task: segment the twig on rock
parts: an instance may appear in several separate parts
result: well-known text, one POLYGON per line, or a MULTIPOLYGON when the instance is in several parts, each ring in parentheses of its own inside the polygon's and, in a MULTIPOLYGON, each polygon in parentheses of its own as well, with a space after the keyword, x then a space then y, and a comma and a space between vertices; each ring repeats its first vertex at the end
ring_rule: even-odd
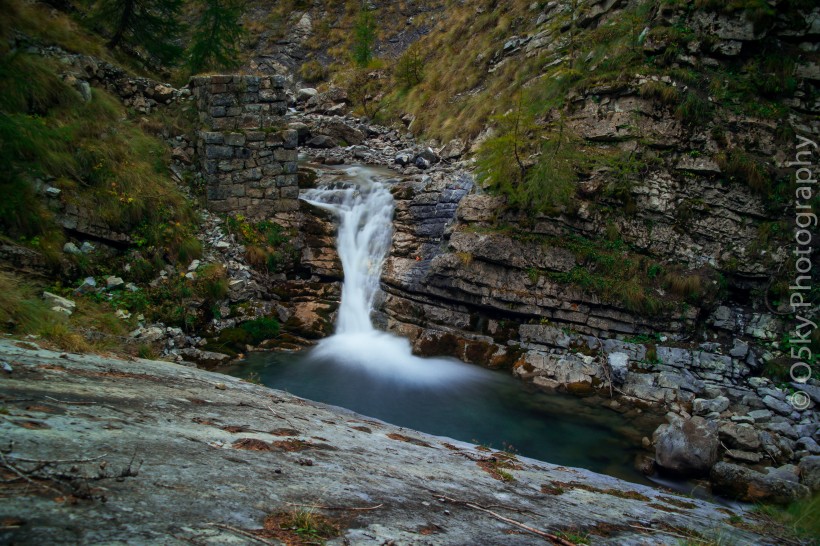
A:
POLYGON ((434 493, 433 496, 440 500, 449 502, 454 504, 466 506, 470 508, 484 512, 501 521, 511 524, 550 541, 561 546, 575 546, 575 544, 554 534, 537 529, 492 511, 480 505, 467 501, 456 500, 441 494, 434 493))
POLYGON ((250 532, 229 525, 210 522, 212 523, 207 523, 207 525, 224 529, 267 545, 273 546, 277 546, 277 544, 264 539, 250 532))
POLYGON ((306 507, 316 509, 332 510, 347 511, 366 511, 375 510, 383 507, 383 504, 379 504, 374 506, 368 507, 337 507, 325 506, 313 504, 286 503, 290 506, 302 507, 306 507))

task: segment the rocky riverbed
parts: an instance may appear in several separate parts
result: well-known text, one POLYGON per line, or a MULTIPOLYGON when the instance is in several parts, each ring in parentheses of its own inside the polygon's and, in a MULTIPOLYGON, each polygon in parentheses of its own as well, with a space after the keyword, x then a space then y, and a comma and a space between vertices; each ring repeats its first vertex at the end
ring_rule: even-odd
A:
POLYGON ((276 543, 287 538, 276 522, 303 509, 325 515, 338 531, 331 534, 328 544, 510 544, 543 544, 545 537, 587 536, 592 544, 677 544, 684 538, 709 540, 719 536, 745 544, 774 544, 777 540, 747 529, 759 528, 741 512, 582 470, 557 466, 401 428, 221 375, 164 362, 69 354, 41 349, 30 341, 0 340, 2 429, 6 443, 0 450, 6 500, 0 512, 2 542, 18 544, 109 544, 114 543, 213 544, 276 543))

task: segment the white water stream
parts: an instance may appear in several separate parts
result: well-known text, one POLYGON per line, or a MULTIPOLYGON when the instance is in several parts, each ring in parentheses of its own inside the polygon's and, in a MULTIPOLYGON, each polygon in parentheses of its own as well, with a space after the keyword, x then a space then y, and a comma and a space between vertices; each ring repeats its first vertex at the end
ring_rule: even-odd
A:
POLYGON ((379 290, 381 270, 391 245, 394 202, 388 186, 376 180, 375 172, 363 167, 354 167, 346 170, 350 183, 344 188, 322 188, 309 190, 301 197, 314 205, 332 211, 339 219, 337 246, 344 273, 342 295, 334 335, 321 341, 311 353, 312 357, 332 360, 340 364, 362 368, 370 374, 386 376, 397 381, 415 383, 446 383, 457 378, 461 381, 479 377, 481 370, 452 359, 423 359, 413 356, 408 340, 375 329, 371 320, 374 301, 379 290))

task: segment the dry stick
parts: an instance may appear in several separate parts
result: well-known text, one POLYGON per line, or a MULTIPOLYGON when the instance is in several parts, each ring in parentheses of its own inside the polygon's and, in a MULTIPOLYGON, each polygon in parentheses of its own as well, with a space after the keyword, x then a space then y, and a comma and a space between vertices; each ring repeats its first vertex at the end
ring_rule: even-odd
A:
POLYGON ((216 527, 224 529, 257 541, 263 544, 273 546, 277 546, 277 544, 266 540, 253 534, 249 532, 229 525, 216 523, 207 523, 207 525, 216 527))
POLYGON ((609 384, 609 388, 610 398, 613 398, 613 379, 611 371, 608 362, 605 361, 604 356, 604 350, 603 345, 601 341, 598 336, 593 334, 598 344, 598 352, 603 372, 609 384))
POLYGON ((49 396, 45 396, 44 398, 58 403, 73 405, 95 405, 98 403, 94 402, 71 401, 66 401, 57 399, 49 396))
POLYGON ((275 416, 278 418, 285 420, 289 425, 295 429, 297 427, 286 417, 280 416, 271 406, 267 406, 267 407, 273 414, 275 416))
POLYGON ((63 495, 63 492, 46 484, 38 483, 28 477, 15 467, 8 462, 4 454, 0 450, 0 460, 2 460, 3 466, 10 470, 19 476, 23 479, 36 487, 42 487, 51 491, 55 492, 59 495, 63 495))
POLYGON ((10 455, 15 461, 22 462, 50 464, 82 463, 92 462, 103 458, 107 456, 107 453, 99 456, 91 458, 79 459, 48 460, 31 459, 10 455))
POLYGON ((317 509, 332 510, 355 511, 366 511, 375 510, 385 506, 382 504, 370 507, 351 508, 345 507, 334 507, 318 505, 304 504, 290 503, 286 503, 290 506, 307 507, 317 509))
POLYGON ((705 541, 694 538, 690 536, 686 536, 681 534, 674 533, 670 531, 660 529, 656 529, 645 527, 629 524, 628 526, 631 528, 662 534, 664 534, 678 538, 696 540, 699 542, 705 542, 705 541))
POLYGON ((460 504, 489 514, 497 519, 516 526, 543 538, 550 540, 562 546, 575 546, 575 544, 553 534, 539 530, 517 521, 506 517, 473 503, 464 501, 460 501, 441 495, 435 494, 434 496, 456 504, 460 504))

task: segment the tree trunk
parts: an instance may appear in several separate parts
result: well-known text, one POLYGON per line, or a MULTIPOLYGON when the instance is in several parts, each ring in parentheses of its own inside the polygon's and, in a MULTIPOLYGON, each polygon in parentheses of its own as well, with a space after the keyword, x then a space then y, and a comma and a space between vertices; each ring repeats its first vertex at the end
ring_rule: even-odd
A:
POLYGON ((125 31, 129 26, 134 10, 135 4, 135 0, 125 0, 123 4, 123 9, 114 34, 107 44, 108 49, 113 49, 118 46, 122 39, 125 31))

